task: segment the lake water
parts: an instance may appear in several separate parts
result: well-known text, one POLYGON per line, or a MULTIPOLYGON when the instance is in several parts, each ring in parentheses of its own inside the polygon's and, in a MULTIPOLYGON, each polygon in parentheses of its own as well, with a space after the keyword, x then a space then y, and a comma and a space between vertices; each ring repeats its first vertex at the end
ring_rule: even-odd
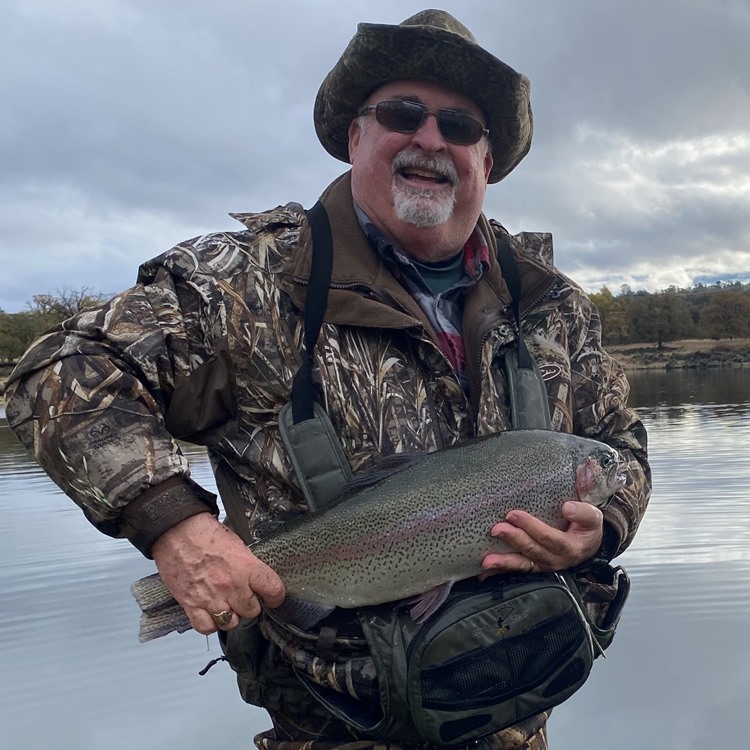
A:
MULTIPOLYGON (((712 371, 632 372, 632 404, 637 406, 648 429, 655 484, 651 505, 634 544, 620 559, 632 576, 632 593, 607 660, 598 660, 587 684, 552 716, 550 731, 552 750, 689 750, 750 748, 745 713, 750 702, 750 644, 746 638, 750 617, 750 369, 712 371)), ((129 593, 130 582, 154 570, 128 543, 101 537, 17 445, 4 420, 0 419, 0 637, 4 653, 0 673, 0 748, 74 750, 235 750, 252 747, 251 736, 269 725, 267 714, 240 701, 231 670, 222 662, 201 678, 197 671, 220 653, 217 642, 191 632, 140 645, 137 640, 139 613, 129 593)), ((213 488, 207 460, 198 452, 190 451, 197 480, 213 488)))

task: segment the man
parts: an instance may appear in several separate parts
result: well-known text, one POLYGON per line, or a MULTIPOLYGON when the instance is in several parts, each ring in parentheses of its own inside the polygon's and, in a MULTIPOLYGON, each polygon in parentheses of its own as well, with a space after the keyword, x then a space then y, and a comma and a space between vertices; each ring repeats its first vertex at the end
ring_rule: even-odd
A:
MULTIPOLYGON (((530 147, 532 127, 528 80, 479 46, 469 31, 446 12, 426 10, 395 26, 363 24, 321 87, 315 105, 315 129, 326 151, 352 166, 320 198, 332 225, 333 269, 323 327, 314 352, 316 401, 326 409, 353 473, 394 452, 430 452, 476 436, 510 428, 509 389, 500 363, 518 338, 508 288, 496 258, 498 242, 511 246, 520 270, 524 336, 544 376, 553 429, 600 439, 616 447, 627 462, 629 482, 603 511, 576 501, 565 504, 568 530, 558 531, 520 511, 513 511, 491 529, 517 552, 484 558, 487 571, 559 571, 618 554, 631 542, 648 501, 650 483, 643 426, 626 406, 628 386, 621 370, 601 348, 599 315, 580 289, 553 268, 548 235, 510 235, 481 214, 486 185, 501 180, 519 163, 530 147)), ((350 669, 345 687, 338 678, 336 659, 318 658, 303 641, 261 619, 261 631, 248 620, 283 602, 283 582, 245 546, 308 509, 279 432, 279 417, 302 357, 302 313, 311 272, 311 230, 301 206, 291 204, 264 213, 236 215, 246 230, 207 236, 180 245, 141 267, 138 284, 97 311, 83 313, 35 343, 11 377, 7 413, 13 428, 51 476, 104 534, 124 536, 156 562, 159 573, 200 633, 225 632, 227 652, 245 698, 268 709, 274 728, 255 738, 259 748, 374 747, 375 740, 335 717, 309 696, 291 669, 291 661, 314 680, 367 702, 377 695, 376 674, 350 669), (192 481, 175 437, 208 446, 227 519, 219 524, 215 499, 192 481)), ((546 748, 545 711, 484 740, 492 748, 546 748)))

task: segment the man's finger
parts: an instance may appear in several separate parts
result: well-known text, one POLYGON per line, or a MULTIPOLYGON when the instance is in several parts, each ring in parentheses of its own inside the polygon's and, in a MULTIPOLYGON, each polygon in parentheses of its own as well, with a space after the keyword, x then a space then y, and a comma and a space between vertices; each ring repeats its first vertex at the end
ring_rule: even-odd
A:
POLYGON ((573 501, 569 501, 563 504, 562 511, 563 517, 572 524, 575 524, 583 529, 595 529, 601 527, 603 523, 603 515, 601 510, 597 507, 588 503, 573 501))
POLYGON ((283 601, 285 597, 285 591, 283 583, 277 574, 268 566, 257 558, 255 558, 256 564, 253 565, 249 576, 249 585, 251 592, 261 599, 265 605, 273 608, 279 606, 283 601))
POLYGON ((254 592, 250 591, 232 600, 233 604, 232 610, 240 617, 248 619, 258 617, 261 611, 261 602, 258 596, 254 592))
POLYGON ((518 512, 517 516, 509 513, 509 520, 495 524, 491 530, 491 534, 500 539, 516 551, 532 559, 543 559, 545 555, 560 550, 565 544, 565 533, 548 525, 526 513, 518 512))
POLYGON ((194 630, 203 635, 210 635, 218 630, 217 625, 212 618, 210 613, 205 610, 196 608, 185 609, 187 615, 194 630))
POLYGON ((528 557, 519 553, 490 553, 483 558, 482 563, 483 570, 492 571, 500 572, 505 571, 528 571, 530 567, 530 562, 528 557))

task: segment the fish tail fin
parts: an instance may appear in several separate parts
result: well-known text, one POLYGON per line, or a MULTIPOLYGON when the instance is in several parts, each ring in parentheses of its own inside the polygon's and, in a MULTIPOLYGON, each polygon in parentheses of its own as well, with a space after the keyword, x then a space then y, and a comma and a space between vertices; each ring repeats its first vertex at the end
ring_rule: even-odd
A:
POLYGON ((161 608, 175 601, 171 593, 162 580, 158 573, 156 573, 140 579, 132 583, 130 589, 131 593, 143 612, 150 612, 161 608))
POLYGON ((183 608, 174 598, 157 573, 135 581, 131 586, 131 593, 142 611, 140 622, 139 641, 146 642, 163 636, 173 632, 184 633, 192 627, 183 608))

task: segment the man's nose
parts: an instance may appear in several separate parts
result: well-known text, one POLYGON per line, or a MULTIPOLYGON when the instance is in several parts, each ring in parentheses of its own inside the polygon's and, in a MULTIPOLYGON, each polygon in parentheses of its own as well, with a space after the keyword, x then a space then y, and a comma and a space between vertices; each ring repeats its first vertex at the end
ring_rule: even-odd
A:
POLYGON ((447 148, 446 142, 439 130, 438 119, 438 114, 433 112, 428 112, 420 127, 413 133, 413 141, 422 148, 427 151, 439 151, 447 148))

